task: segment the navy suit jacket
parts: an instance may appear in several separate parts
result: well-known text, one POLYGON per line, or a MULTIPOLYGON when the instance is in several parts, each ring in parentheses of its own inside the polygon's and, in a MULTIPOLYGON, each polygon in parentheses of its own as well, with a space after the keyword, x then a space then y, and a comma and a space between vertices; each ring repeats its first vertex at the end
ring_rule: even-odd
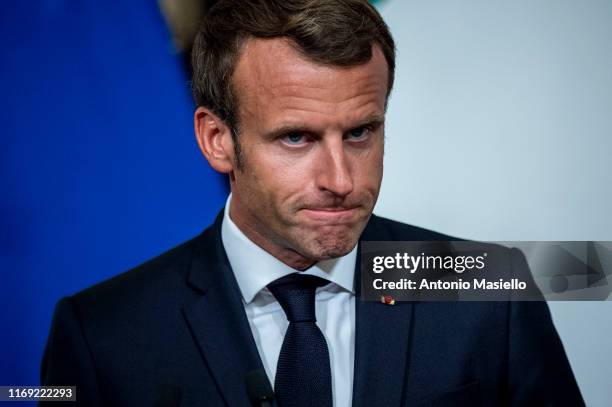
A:
MULTIPOLYGON (((179 403, 184 406, 249 406, 245 383, 246 372, 263 368, 245 313, 237 283, 231 270, 221 240, 222 211, 214 224, 199 236, 132 270, 60 301, 57 306, 41 368, 42 385, 77 385, 77 405, 147 406, 179 403)), ((382 406, 579 406, 584 404, 545 302, 404 302, 391 306, 359 299, 359 259, 356 269, 356 324, 353 405, 359 407, 382 406)), ((449 240, 446 236, 378 217, 372 216, 360 240, 449 240)))

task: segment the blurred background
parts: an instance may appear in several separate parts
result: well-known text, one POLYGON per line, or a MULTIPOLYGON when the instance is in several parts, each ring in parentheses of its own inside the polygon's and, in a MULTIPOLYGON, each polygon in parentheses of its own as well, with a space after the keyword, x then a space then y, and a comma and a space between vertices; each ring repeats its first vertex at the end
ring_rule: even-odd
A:
MULTIPOLYGON (((3 3, 0 10, 1 68, 0 231, 0 385, 35 385, 54 306, 59 299, 130 268, 200 233, 213 219, 228 194, 225 179, 213 172, 200 154, 193 134, 188 57, 195 29, 213 1, 179 0, 113 2, 43 0, 3 3)), ((612 3, 606 1, 520 0, 502 2, 386 0, 375 2, 394 34, 398 48, 396 83, 387 117, 385 173, 377 214, 460 237, 482 240, 612 240, 612 111, 612 3)), ((608 339, 612 334, 612 302, 550 303, 554 319, 588 406, 609 406, 612 400, 612 351, 608 339)))

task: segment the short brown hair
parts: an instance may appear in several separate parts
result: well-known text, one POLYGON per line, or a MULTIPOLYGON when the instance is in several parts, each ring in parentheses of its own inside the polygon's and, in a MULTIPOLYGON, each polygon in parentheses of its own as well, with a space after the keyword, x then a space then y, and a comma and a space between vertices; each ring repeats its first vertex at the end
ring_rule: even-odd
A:
POLYGON ((375 8, 363 0, 220 0, 210 9, 196 37, 192 53, 193 78, 192 90, 196 105, 208 108, 230 127, 234 136, 238 134, 237 107, 237 98, 232 86, 232 77, 242 44, 249 38, 271 38, 286 37, 297 50, 313 61, 336 66, 353 66, 368 62, 372 58, 372 44, 379 44, 388 65, 388 97, 393 84, 395 65, 395 51, 394 42, 387 26, 375 8))

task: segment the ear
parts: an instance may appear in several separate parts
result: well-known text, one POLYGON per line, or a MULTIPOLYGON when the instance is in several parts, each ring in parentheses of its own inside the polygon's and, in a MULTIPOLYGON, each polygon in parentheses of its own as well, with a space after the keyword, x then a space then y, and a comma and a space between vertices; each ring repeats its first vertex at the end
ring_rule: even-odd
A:
POLYGON ((234 148, 231 130, 223 121, 208 109, 204 107, 198 107, 194 114, 194 128, 198 144, 201 151, 211 166, 217 171, 223 173, 231 173, 234 169, 234 148))

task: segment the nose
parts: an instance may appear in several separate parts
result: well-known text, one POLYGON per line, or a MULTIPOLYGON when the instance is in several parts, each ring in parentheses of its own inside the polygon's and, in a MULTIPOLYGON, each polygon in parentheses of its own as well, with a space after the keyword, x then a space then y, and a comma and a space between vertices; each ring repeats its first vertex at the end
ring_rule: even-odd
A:
POLYGON ((336 196, 342 197, 346 196, 352 192, 354 187, 353 179, 350 165, 350 161, 344 148, 343 138, 339 137, 322 144, 323 153, 320 159, 320 163, 315 164, 319 169, 317 180, 320 189, 330 192, 336 196))

